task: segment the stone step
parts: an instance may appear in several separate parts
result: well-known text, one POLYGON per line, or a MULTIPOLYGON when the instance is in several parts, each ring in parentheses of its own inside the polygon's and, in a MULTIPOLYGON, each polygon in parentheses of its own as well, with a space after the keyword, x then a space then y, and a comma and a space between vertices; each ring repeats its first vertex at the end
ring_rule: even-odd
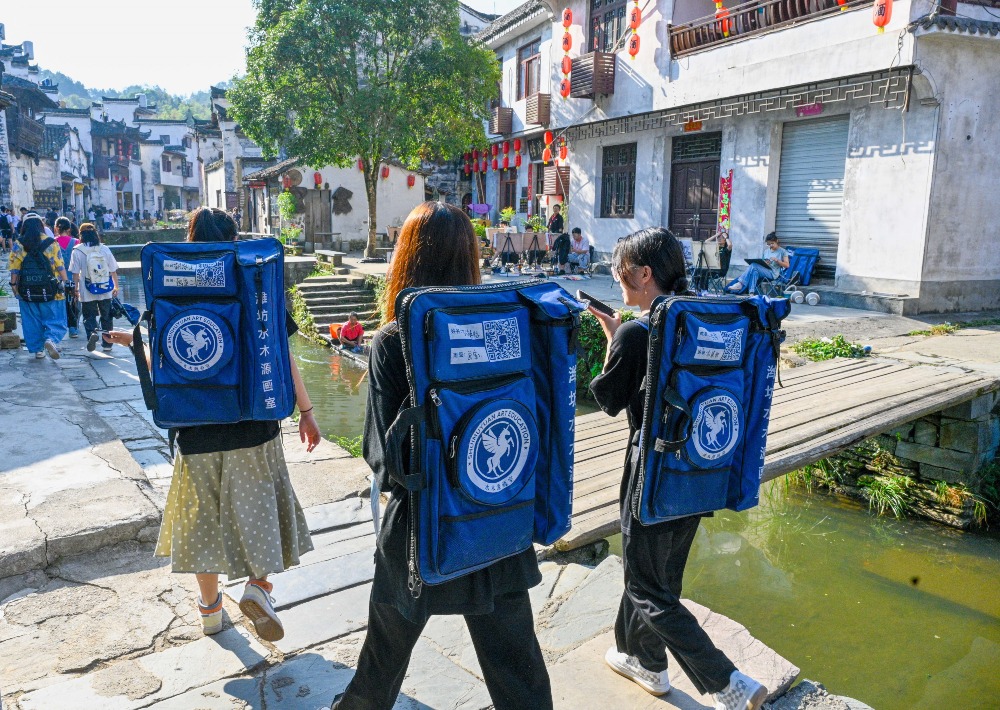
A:
POLYGON ((303 295, 303 298, 308 305, 317 304, 342 302, 349 300, 366 300, 371 302, 375 302, 374 294, 370 291, 361 289, 353 289, 349 290, 312 291, 303 295))
POLYGON ((335 317, 339 314, 344 314, 344 320, 351 312, 356 312, 360 318, 373 317, 377 311, 372 303, 347 303, 345 304, 335 304, 309 307, 309 311, 313 315, 314 319, 319 316, 328 316, 335 317))

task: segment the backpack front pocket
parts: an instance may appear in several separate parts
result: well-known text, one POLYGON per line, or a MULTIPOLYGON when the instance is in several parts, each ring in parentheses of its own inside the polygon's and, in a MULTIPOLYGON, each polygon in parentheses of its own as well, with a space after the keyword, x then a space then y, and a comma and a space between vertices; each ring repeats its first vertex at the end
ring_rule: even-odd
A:
POLYGON ((467 380, 529 371, 531 367, 530 343, 528 339, 529 317, 527 308, 516 305, 478 306, 434 309, 427 312, 425 328, 432 380, 451 381, 467 380))
POLYGON ((713 314, 685 311, 680 314, 678 326, 678 343, 673 360, 675 365, 689 367, 698 366, 742 367, 750 325, 749 317, 735 314, 713 314))
POLYGON ((153 375, 157 390, 157 415, 160 420, 211 423, 235 422, 240 420, 240 340, 237 334, 241 305, 236 301, 178 303, 161 299, 153 304, 153 315, 157 332, 153 375))
POLYGON ((684 441, 683 446, 674 453, 675 460, 668 463, 671 468, 703 470, 725 468, 730 465, 745 434, 746 425, 743 403, 743 370, 690 370, 678 368, 671 379, 674 390, 687 404, 691 415, 675 413, 669 418, 668 431, 673 441, 684 441))
POLYGON ((236 275, 236 255, 234 251, 221 250, 217 252, 191 253, 180 253, 174 254, 164 251, 154 252, 151 270, 148 276, 153 282, 158 294, 170 297, 197 296, 214 298, 235 296, 239 290, 236 275))

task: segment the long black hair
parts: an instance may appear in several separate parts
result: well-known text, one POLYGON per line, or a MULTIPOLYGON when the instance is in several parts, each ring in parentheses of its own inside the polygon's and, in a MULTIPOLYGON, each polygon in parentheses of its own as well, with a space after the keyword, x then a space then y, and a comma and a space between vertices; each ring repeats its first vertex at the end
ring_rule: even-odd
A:
POLYGON ((238 230, 237 224, 229 214, 218 208, 201 207, 192 214, 189 223, 187 241, 192 242, 212 242, 233 241, 237 240, 238 230))
POLYGON ((25 217, 20 226, 20 230, 18 239, 27 253, 36 249, 40 244, 45 235, 45 226, 43 220, 35 213, 25 217))
POLYGON ((683 250, 677 238, 668 230, 662 227, 649 227, 635 232, 619 240, 615 247, 612 258, 612 269, 617 278, 631 288, 635 288, 631 270, 637 267, 649 266, 657 286, 665 293, 683 293, 687 291, 686 265, 683 250))

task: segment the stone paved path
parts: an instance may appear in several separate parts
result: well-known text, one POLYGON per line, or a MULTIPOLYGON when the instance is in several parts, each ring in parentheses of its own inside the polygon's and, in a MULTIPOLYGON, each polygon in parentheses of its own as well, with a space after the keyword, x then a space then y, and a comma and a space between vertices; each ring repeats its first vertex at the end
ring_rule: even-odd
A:
MULTIPOLYGON (((202 638, 193 604, 193 577, 169 574, 163 562, 151 558, 150 546, 131 543, 61 562, 43 589, 3 603, 0 625, 0 672, 8 705, 21 710, 64 708, 83 710, 280 708, 294 710, 319 710, 349 683, 364 634, 375 538, 366 500, 353 498, 307 509, 317 549, 303 557, 301 565, 271 578, 287 635, 274 645, 259 642, 244 626, 236 603, 241 585, 237 580, 227 587, 225 632, 215 637, 202 638)), ((658 700, 606 669, 602 654, 613 641, 611 629, 622 588, 621 560, 611 555, 594 568, 578 564, 542 563, 543 583, 531 591, 539 639, 549 666, 557 708, 711 708, 679 672, 672 672, 673 692, 658 700)), ((416 649, 396 708, 484 709, 492 706, 462 618, 434 617, 416 649)), ((776 695, 786 691, 799 671, 736 623, 692 602, 687 602, 709 632, 742 669, 764 680, 776 695)))

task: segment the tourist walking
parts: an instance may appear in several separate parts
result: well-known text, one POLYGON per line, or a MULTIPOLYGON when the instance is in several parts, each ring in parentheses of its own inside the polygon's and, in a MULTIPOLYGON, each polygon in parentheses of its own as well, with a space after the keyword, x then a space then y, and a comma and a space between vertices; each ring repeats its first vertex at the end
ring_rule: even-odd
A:
POLYGON ((62 253, 54 238, 46 237, 43 220, 33 213, 22 221, 20 235, 14 243, 9 263, 11 289, 19 300, 23 336, 29 352, 39 359, 44 358, 46 352, 53 360, 60 357, 58 346, 67 333, 64 296, 67 273, 62 260, 62 253))
MULTIPOLYGON (((155 555, 170 558, 173 573, 195 573, 200 594, 197 602, 206 636, 223 630, 222 595, 219 589, 219 573, 231 579, 248 577, 239 606, 261 639, 274 642, 285 635, 271 598, 272 584, 266 578, 299 563, 300 556, 313 548, 305 516, 292 488, 280 438, 280 421, 256 421, 183 427, 169 431, 178 448, 155 555)), ((203 207, 189 220, 188 242, 225 242, 237 239, 236 224, 224 211, 203 207)), ((299 419, 299 437, 310 453, 319 443, 321 436, 310 399, 293 357, 289 355, 299 419)), ((132 346, 132 333, 118 331, 108 334, 113 343, 132 346)), ((298 328, 286 314, 287 337, 291 337, 298 328)), ((204 407, 213 406, 207 398, 204 407)))
POLYGON ((625 587, 615 625, 615 645, 608 649, 605 659, 610 667, 655 696, 669 692, 667 648, 700 693, 714 693, 717 710, 758 710, 768 692, 760 683, 738 671, 729 658, 715 646, 696 618, 681 602, 682 576, 702 516, 688 516, 648 526, 640 524, 632 514, 628 491, 643 417, 647 360, 649 312, 658 297, 688 292, 683 250, 673 234, 662 228, 650 228, 630 234, 616 244, 612 258, 612 275, 620 283, 624 304, 640 308, 641 318, 623 323, 618 315, 610 316, 590 307, 609 340, 603 370, 591 383, 591 389, 602 410, 613 417, 626 409, 631 445, 627 448, 620 492, 622 541, 625 587))
POLYGON ((13 216, 10 209, 5 206, 0 208, 0 252, 8 252, 12 249, 15 230, 15 225, 13 216))
POLYGON ((85 330, 88 339, 87 350, 93 352, 100 340, 104 352, 109 355, 113 344, 101 334, 112 330, 111 300, 117 295, 119 288, 116 260, 108 247, 102 243, 94 224, 86 223, 80 226, 80 244, 74 248, 69 270, 74 274, 75 294, 81 305, 85 330))
POLYGON ((411 211, 402 228, 387 283, 385 324, 372 341, 369 368, 369 394, 363 441, 364 455, 380 488, 391 493, 378 540, 366 638, 358 659, 357 672, 343 695, 335 699, 332 710, 389 710, 396 702, 413 649, 430 616, 440 614, 463 614, 482 669, 482 674, 496 710, 548 710, 553 708, 549 678, 535 633, 528 590, 542 580, 533 547, 481 570, 441 584, 425 585, 416 597, 409 589, 407 560, 409 497, 396 481, 409 471, 388 471, 386 451, 387 431, 410 394, 399 328, 394 320, 396 296, 406 287, 474 285, 480 282, 478 243, 470 220, 459 207, 427 201, 411 211))
POLYGON ((74 284, 75 277, 72 271, 71 258, 73 250, 80 242, 79 238, 74 234, 75 228, 71 221, 65 217, 60 217, 55 221, 56 239, 61 251, 63 262, 67 269, 68 280, 65 295, 66 313, 69 337, 78 338, 78 326, 81 314, 78 296, 76 294, 74 284))

